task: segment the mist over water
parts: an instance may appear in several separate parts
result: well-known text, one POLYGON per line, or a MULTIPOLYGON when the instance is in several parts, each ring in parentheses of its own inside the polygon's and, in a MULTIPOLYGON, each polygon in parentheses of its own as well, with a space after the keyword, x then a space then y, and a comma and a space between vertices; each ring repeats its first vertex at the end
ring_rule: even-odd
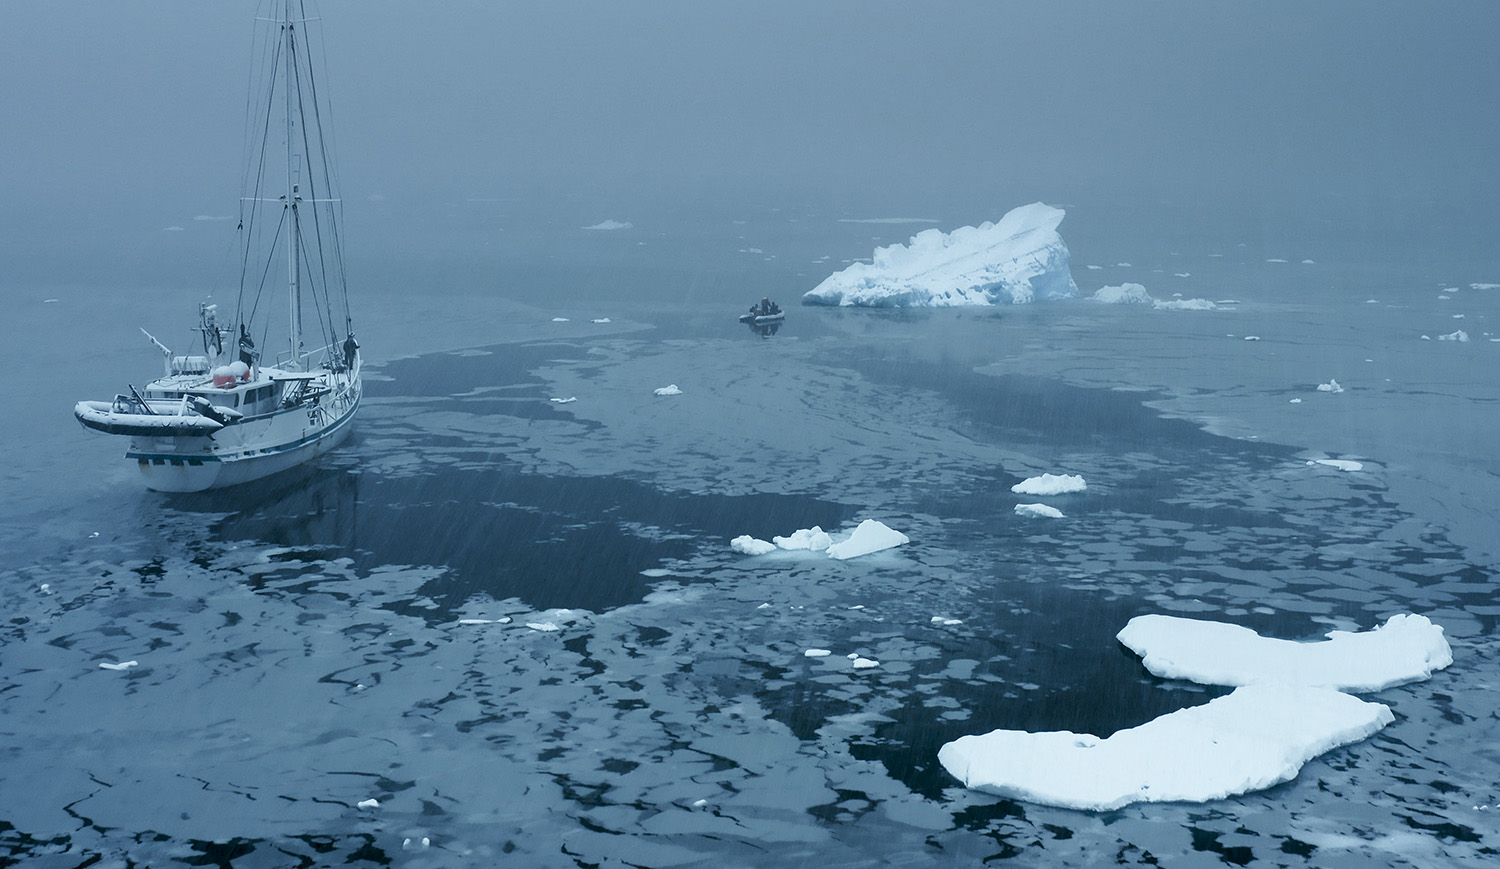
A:
POLYGON ((351 441, 312 467, 246 487, 187 498, 143 492, 118 442, 81 433, 68 408, 151 378, 161 365, 136 328, 184 346, 197 302, 233 298, 233 225, 251 8, 215 5, 17 7, 0 39, 4 147, 0 348, 16 425, 0 483, 0 860, 26 865, 752 865, 1023 862, 1063 865, 1219 862, 1241 865, 1488 865, 1499 837, 1495 717, 1499 479, 1493 453, 1500 309, 1495 118, 1483 97, 1500 91, 1491 5, 1461 2, 1435 12, 1399 4, 948 4, 937 13, 898 3, 453 5, 421 17, 400 5, 319 3, 344 182, 354 323, 367 359, 365 400, 351 441), (1292 782, 1204 805, 1152 804, 1095 815, 965 791, 936 761, 942 743, 999 728, 1109 734, 1215 698, 1222 690, 1151 676, 1113 637, 1131 617, 1153 611, 1221 620, 1300 641, 1418 611, 1444 626, 1456 663, 1432 679, 1372 695, 1397 715, 1386 731, 1311 761, 1292 782), (1217 311, 1171 311, 1077 300, 1015 307, 920 311, 802 308, 798 297, 835 270, 922 230, 976 224, 1038 199, 1058 206, 1079 289, 1141 282, 1156 299, 1214 299, 1217 311), (752 559, 730 550, 731 537, 848 530, 869 517, 909 535, 911 544, 846 562, 786 550, 752 559), (1040 500, 1009 487, 1041 472, 1086 476, 1086 492, 1040 500), (781 330, 763 338, 733 319, 764 295, 789 311, 781 330), (1018 517, 1013 507, 1042 500, 1064 518, 1018 517))

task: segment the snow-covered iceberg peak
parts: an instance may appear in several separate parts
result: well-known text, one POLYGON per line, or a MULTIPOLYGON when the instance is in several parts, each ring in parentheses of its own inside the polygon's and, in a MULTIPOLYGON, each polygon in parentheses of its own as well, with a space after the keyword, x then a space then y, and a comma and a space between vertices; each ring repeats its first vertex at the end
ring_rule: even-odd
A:
POLYGON ((1040 202, 1012 209, 998 222, 957 228, 948 234, 933 228, 912 236, 908 243, 876 248, 871 263, 857 263, 833 274, 803 296, 804 305, 888 307, 941 307, 1028 303, 1034 300, 1074 297, 1079 294, 1069 269, 1069 251, 1056 230, 1066 212, 1040 202))

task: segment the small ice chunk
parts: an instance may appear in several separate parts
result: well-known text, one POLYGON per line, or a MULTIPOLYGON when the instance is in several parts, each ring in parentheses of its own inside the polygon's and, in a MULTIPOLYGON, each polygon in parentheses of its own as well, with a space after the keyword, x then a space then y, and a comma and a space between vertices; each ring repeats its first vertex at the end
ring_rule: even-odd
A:
POLYGON ((818 658, 830 656, 832 650, 815 648, 809 648, 804 651, 804 656, 810 658, 818 658))
POLYGON ((356 807, 364 809, 375 809, 380 807, 379 801, 373 798, 358 802, 356 807))
POLYGON ((878 667, 879 663, 878 661, 862 657, 855 657, 852 662, 853 669, 868 669, 878 667))
POLYGON ((1441 628, 1422 615, 1397 614, 1373 630, 1357 633, 1338 630, 1327 632, 1325 641, 1307 643, 1261 637, 1251 629, 1238 625, 1155 614, 1133 618, 1117 636, 1120 642, 1141 656, 1148 671, 1165 678, 1181 678, 1204 684, 1233 686, 1275 684, 1321 687, 1363 693, 1426 678, 1452 664, 1452 653, 1441 628))
POLYGON ((554 397, 549 399, 550 402, 562 404, 575 402, 577 397, 558 398, 554 397))
POLYGON ((132 660, 118 663, 101 662, 98 666, 102 669, 117 671, 124 671, 139 666, 138 661, 132 660))
POLYGON ((1063 518, 1062 512, 1048 505, 1037 503, 1031 504, 1016 504, 1013 511, 1018 515, 1027 517, 1048 518, 1063 518))
POLYGON ((1441 341, 1468 342, 1470 339, 1468 334, 1462 330, 1458 330, 1448 334, 1443 334, 1438 336, 1437 340, 1441 341))
POLYGON ((561 317, 553 317, 552 322, 560 323, 565 322, 570 322, 569 318, 561 317))
POLYGON ((535 631, 546 632, 554 632, 560 630, 557 624, 550 622, 528 622, 525 626, 535 631))
POLYGON ((683 394, 676 384, 671 384, 667 386, 655 389, 654 394, 658 396, 673 396, 683 394))
POLYGON ((634 227, 632 223, 628 221, 619 221, 612 219, 607 219, 596 224, 584 227, 583 230, 604 231, 612 231, 628 229, 634 227))
POLYGON ((734 551, 753 556, 766 554, 777 549, 775 544, 746 535, 742 535, 731 540, 730 545, 734 551))
POLYGON ((1258 336, 1251 335, 1249 336, 1245 336, 1243 340, 1248 341, 1259 341, 1262 339, 1258 336))
POLYGON ((1304 763, 1333 748, 1366 738, 1395 720, 1388 707, 1325 688, 1279 685, 1245 686, 1203 705, 1183 709, 1105 738, 1063 731, 1037 733, 1009 730, 966 736, 942 746, 937 757, 947 771, 969 787, 1006 797, 1083 810, 1110 811, 1136 802, 1207 801, 1263 789, 1295 777, 1304 763))
POLYGON ((480 625, 497 623, 493 620, 476 618, 466 618, 457 620, 459 625, 480 625))
POLYGON ((700 808, 704 807, 708 805, 708 801, 705 799, 698 799, 692 803, 692 806, 696 808, 700 808))
POLYGON ((1307 465, 1321 465, 1331 467, 1343 471, 1359 471, 1363 469, 1363 464, 1359 462, 1351 460, 1329 459, 1310 460, 1307 465))
POLYGON ((1044 496, 1048 496, 1085 491, 1087 487, 1084 478, 1078 475, 1057 475, 1046 473, 1039 476, 1029 478, 1011 487, 1011 491, 1018 494, 1044 496))
POLYGON ((840 560, 844 560, 902 545, 910 542, 910 538, 876 520, 866 519, 858 526, 846 541, 829 545, 826 551, 830 557, 840 560))
POLYGON ((600 318, 592 319, 591 322, 597 324, 607 324, 611 322, 610 318, 604 317, 606 318, 600 318))
POLYGON ((1189 299, 1157 300, 1153 302, 1153 308, 1157 310, 1190 311, 1198 311, 1217 310, 1219 306, 1211 300, 1197 298, 1189 299))
POLYGON ((930 622, 934 624, 945 626, 951 626, 963 624, 962 620, 945 617, 945 616, 936 615, 931 617, 930 622))
POLYGON ((1154 301, 1143 285, 1136 283, 1125 283, 1118 286, 1105 286, 1096 291, 1091 298, 1097 302, 1111 304, 1150 304, 1154 301))
POLYGON ((1331 379, 1328 383, 1317 384, 1317 391, 1333 393, 1342 393, 1344 389, 1335 379, 1331 379))
POLYGON ((786 537, 774 536, 771 541, 778 547, 787 550, 804 550, 819 551, 826 550, 832 543, 832 538, 817 525, 811 528, 798 530, 786 537))
POLYGON ((1303 400, 1300 398, 1293 398, 1288 401, 1293 404, 1302 403, 1303 400))

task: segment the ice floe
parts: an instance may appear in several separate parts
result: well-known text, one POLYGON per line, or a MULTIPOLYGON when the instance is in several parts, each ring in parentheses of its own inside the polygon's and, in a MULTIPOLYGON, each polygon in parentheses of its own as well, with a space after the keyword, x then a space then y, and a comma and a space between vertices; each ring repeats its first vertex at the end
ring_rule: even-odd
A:
POLYGON ((939 761, 966 786, 1014 798, 1086 810, 1112 810, 1135 802, 1209 801, 1265 788, 1295 777, 1304 763, 1329 750, 1367 737, 1395 720, 1388 706, 1359 700, 1344 691, 1374 691, 1427 677, 1453 662, 1442 628, 1421 615, 1401 614, 1369 632, 1330 631, 1325 642, 1302 643, 1265 638, 1242 626, 1159 615, 1133 618, 1118 635, 1120 642, 1135 651, 1154 675, 1236 687, 1229 695, 1163 716, 1105 738, 1063 731, 1036 733, 1008 730, 963 737, 940 748, 939 761))
POLYGON ((676 384, 671 384, 667 386, 655 389, 654 394, 658 396, 673 396, 683 394, 676 384))
POLYGON ((1351 460, 1329 459, 1308 460, 1308 466, 1321 465, 1335 468, 1339 470, 1352 472, 1363 470, 1363 464, 1359 462, 1351 460))
POLYGON ((749 535, 742 535, 730 541, 731 548, 735 551, 748 555, 762 555, 776 550, 777 546, 773 543, 755 538, 749 535))
POLYGON ((750 555, 762 555, 778 550, 824 552, 830 557, 841 560, 852 558, 901 545, 910 542, 908 537, 876 520, 866 519, 846 536, 842 535, 837 540, 817 526, 798 530, 787 536, 775 536, 772 543, 743 534, 731 540, 731 546, 735 551, 750 555))
POLYGON ((1328 383, 1318 384, 1316 391, 1334 393, 1342 393, 1344 389, 1335 379, 1331 379, 1328 383))
POLYGON ((854 531, 847 540, 828 546, 826 551, 831 558, 844 560, 899 546, 910 542, 910 538, 876 520, 866 518, 854 531))
POLYGON ((1393 685, 1425 679, 1452 663, 1452 654, 1441 627, 1422 615, 1397 614, 1380 626, 1367 632, 1329 631, 1321 642, 1299 642, 1262 637, 1244 626, 1163 615, 1146 615, 1133 618, 1117 636, 1120 642, 1142 657, 1144 666, 1155 675, 1215 685, 1281 684, 1320 687, 1360 693, 1378 691, 1393 685))
POLYGON ((591 226, 581 227, 585 230, 602 231, 611 231, 629 229, 633 227, 632 223, 628 221, 619 221, 611 219, 607 219, 591 226))
POLYGON ((854 669, 867 669, 874 668, 879 666, 879 662, 875 660, 857 656, 852 659, 852 665, 854 669))
POLYGON ((954 626, 963 624, 963 620, 945 617, 945 616, 936 615, 931 617, 930 623, 945 626, 954 626))
POLYGON ((1008 304, 1078 296, 1069 268, 1069 252, 1056 230, 1066 212, 1038 202, 1011 210, 997 222, 959 228, 947 233, 931 228, 911 237, 908 243, 875 248, 871 263, 858 262, 831 275, 802 297, 805 305, 900 307, 939 307, 1008 304))
POLYGON ((560 317, 554 317, 551 322, 559 323, 570 322, 570 318, 560 317))
POLYGON ((551 402, 561 404, 571 403, 577 401, 576 397, 571 397, 561 398, 555 397, 548 400, 551 402))
POLYGON ((1039 476, 1029 478, 1011 487, 1011 491, 1018 494, 1042 496, 1047 496, 1085 491, 1087 487, 1083 476, 1075 475, 1045 473, 1039 476))
POLYGON ((1084 810, 1109 811, 1135 802, 1208 801, 1266 788, 1294 777, 1305 762, 1336 747, 1364 739, 1394 720, 1390 708, 1329 689, 1276 685, 1244 686, 1201 706, 1180 710, 1104 738, 1065 731, 1036 733, 1006 730, 964 737, 944 745, 937 756, 945 769, 969 787, 1017 799, 1084 810))
POLYGON ((1013 511, 1020 516, 1043 518, 1063 518, 1064 514, 1056 508, 1040 503, 1031 504, 1016 504, 1013 511))
POLYGON ((1468 342, 1470 339, 1468 334, 1462 330, 1456 330, 1455 332, 1439 335, 1436 340, 1443 341, 1468 342))
POLYGON ((1219 310, 1219 305, 1211 300, 1195 298, 1190 299, 1155 300, 1152 304, 1156 310, 1196 311, 1219 310))
POLYGON ((538 632, 555 632, 561 630, 558 625, 550 621, 548 622, 530 622, 526 623, 526 627, 538 632))
POLYGON ((1105 286, 1096 291, 1091 298, 1093 301, 1111 304, 1150 304, 1154 301, 1143 285, 1136 283, 1125 283, 1118 286, 1105 286))
POLYGON ((804 651, 804 657, 814 658, 827 657, 831 655, 831 650, 815 648, 810 648, 804 651))
POLYGON ((132 660, 118 663, 102 662, 98 666, 102 669, 117 671, 124 671, 139 666, 138 661, 132 660))
POLYGON ((787 550, 806 550, 819 551, 826 550, 833 542, 832 538, 818 526, 814 526, 810 529, 801 529, 786 537, 774 536, 771 541, 778 547, 787 550))
POLYGON ((608 324, 612 321, 607 317, 602 318, 596 318, 591 320, 591 323, 598 324, 608 324))
POLYGON ((380 807, 379 801, 373 798, 357 802, 356 807, 364 809, 375 809, 380 807))

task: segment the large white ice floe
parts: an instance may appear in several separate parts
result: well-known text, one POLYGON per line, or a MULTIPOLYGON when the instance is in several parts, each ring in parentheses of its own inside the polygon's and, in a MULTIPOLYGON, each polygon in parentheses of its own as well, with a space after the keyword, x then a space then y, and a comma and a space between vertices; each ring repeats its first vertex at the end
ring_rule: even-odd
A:
POLYGON ((966 786, 1020 799, 1086 810, 1110 810, 1135 802, 1213 800, 1261 789, 1293 778, 1305 762, 1329 750, 1368 737, 1395 719, 1386 705, 1362 701, 1345 692, 1366 692, 1425 678, 1453 662, 1442 628, 1421 615, 1401 614, 1369 632, 1330 631, 1326 641, 1303 643, 1265 638, 1242 626, 1159 615, 1132 618, 1117 639, 1136 652, 1154 675, 1236 687, 1232 693, 1203 705, 1174 712, 1105 738, 1063 731, 1036 733, 1007 730, 963 737, 940 748, 939 761, 966 786))
POLYGON ((1377 691, 1398 684, 1425 679, 1452 663, 1452 653, 1441 626, 1418 614, 1397 614, 1380 626, 1367 632, 1330 631, 1320 642, 1299 642, 1262 637, 1244 626, 1163 615, 1149 615, 1133 618, 1117 636, 1120 642, 1142 657, 1145 667, 1155 675, 1215 685, 1285 684, 1324 687, 1359 693, 1377 691))
POLYGON ((1011 491, 1018 494, 1041 496, 1049 496, 1086 491, 1086 482, 1082 476, 1074 475, 1045 473, 1039 476, 1029 478, 1011 487, 1011 491))
POLYGON ((1012 209, 997 222, 957 228, 950 233, 931 228, 911 237, 908 243, 875 248, 871 263, 859 262, 829 276, 803 297, 804 305, 886 307, 941 307, 1028 303, 1034 300, 1074 297, 1079 294, 1069 269, 1069 253, 1057 230, 1066 212, 1040 202, 1012 209))
POLYGON ((891 528, 876 520, 865 519, 852 533, 847 540, 827 546, 827 554, 834 559, 844 560, 906 544, 911 540, 904 534, 891 528))
POLYGON ((1013 511, 1020 516, 1040 518, 1063 518, 1064 514, 1060 511, 1046 504, 1036 503, 1032 504, 1016 504, 1013 511))
POLYGON ((1064 731, 1039 733, 1005 730, 959 738, 939 750, 939 762, 966 786, 1012 798, 1084 810, 1109 811, 1135 802, 1206 801, 1263 789, 1295 777, 1304 763, 1331 749, 1366 738, 1394 720, 1390 709, 1331 689, 1278 685, 1245 686, 1203 705, 1180 710, 1104 738, 1064 731))
POLYGON ((1219 305, 1213 301, 1205 299, 1196 298, 1190 299, 1155 300, 1152 303, 1154 309, 1161 310, 1194 311, 1219 310, 1219 305))

